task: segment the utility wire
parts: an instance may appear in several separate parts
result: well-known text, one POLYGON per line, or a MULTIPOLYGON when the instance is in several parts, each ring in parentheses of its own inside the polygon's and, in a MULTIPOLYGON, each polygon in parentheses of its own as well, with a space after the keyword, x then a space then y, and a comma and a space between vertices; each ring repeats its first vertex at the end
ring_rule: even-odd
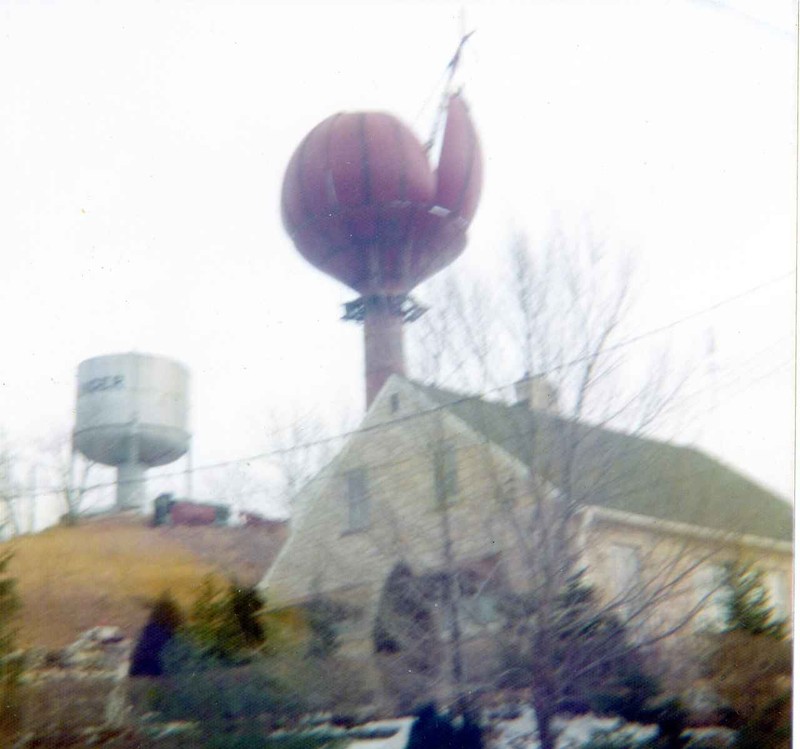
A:
MULTIPOLYGON (((391 468, 397 470, 419 461, 421 457, 431 457, 434 448, 421 437, 418 447, 404 453, 403 457, 399 459, 365 461, 359 464, 362 468, 373 471, 391 468)), ((625 484, 624 491, 618 488, 606 493, 609 499, 616 499, 660 486, 661 479, 656 477, 650 481, 638 479, 631 484, 630 480, 634 475, 630 473, 617 473, 612 480, 615 485, 619 483, 625 484)), ((709 465, 681 474, 681 480, 693 479, 719 470, 718 459, 709 456, 709 465)), ((527 442, 542 436, 536 426, 529 428, 512 430, 509 434, 510 439, 527 442)), ((459 497, 467 501, 478 498, 484 494, 483 490, 478 491, 470 484, 459 488, 459 497)), ((341 470, 318 472, 318 478, 328 482, 344 476, 352 469, 348 466, 341 470)), ((791 362, 784 363, 755 378, 744 388, 738 389, 731 397, 737 395, 748 387, 774 374, 787 366, 791 362)), ((258 490, 254 489, 236 493, 237 498, 256 496, 264 493, 264 489, 258 490)), ((590 434, 596 430, 602 430, 603 426, 582 425, 590 434)), ((493 441, 484 434, 480 434, 481 444, 489 444, 493 441)), ((646 467, 639 466, 635 476, 648 473, 646 467)), ((429 415, 439 409, 429 409, 418 415, 429 415)), ((382 425, 388 427, 397 425, 399 419, 382 425)), ((471 450, 475 446, 470 444, 456 449, 471 450)), ((644 439, 642 435, 633 434, 631 439, 644 439)), ((583 435, 577 435, 573 440, 580 441, 583 435)), ((307 484, 317 480, 317 477, 312 477, 307 484)), ((614 455, 605 457, 611 461, 614 455)), ((678 449, 692 449, 678 447, 678 449)))
MULTIPOLYGON (((287 447, 255 454, 245 457, 196 466, 193 471, 206 471, 277 458, 298 451, 326 445, 338 440, 345 440, 356 435, 376 432, 381 429, 392 428, 400 424, 422 418, 457 405, 478 399, 484 399, 485 393, 461 397, 407 416, 396 418, 391 421, 359 428, 327 437, 287 447)), ((756 383, 778 372, 791 363, 786 361, 769 371, 755 378, 743 388, 738 389, 733 395, 737 395, 756 383)), ((85 488, 86 493, 103 488, 111 488, 117 485, 116 480, 93 484, 85 488)), ((151 477, 154 481, 185 476, 185 469, 151 477)), ((38 489, 35 496, 44 496, 63 492, 63 486, 38 489)), ((413 455, 401 460, 393 460, 371 466, 378 467, 396 466, 414 459, 413 455)), ((242 494, 241 496, 263 493, 264 489, 242 494)), ((690 397, 695 397, 705 391, 699 390, 692 393, 690 397)), ((586 424, 586 428, 601 428, 595 425, 586 424)), ((509 385, 497 389, 506 390, 509 385)), ((636 437, 641 435, 631 435, 636 437)))
MULTIPOLYGON (((247 457, 227 460, 194 467, 192 472, 207 471, 280 457, 302 450, 328 445, 339 440, 347 439, 357 434, 369 433, 405 422, 424 417, 433 413, 451 408, 460 404, 507 392, 515 384, 513 382, 486 389, 480 393, 459 397, 421 412, 394 419, 390 422, 355 428, 335 435, 251 455, 247 457)), ((757 285, 661 326, 607 346, 598 356, 623 348, 664 332, 695 318, 709 313, 793 276, 793 271, 757 285)), ((596 358, 594 354, 575 358, 536 374, 541 377, 596 358)), ((64 486, 43 487, 38 490, 36 496, 50 495, 63 492, 64 486)), ((85 492, 116 486, 116 481, 95 483, 85 488, 85 492)), ((185 476, 186 468, 154 477, 160 479, 185 476)))
MULTIPOLYGON (((787 279, 795 277, 795 271, 791 271, 719 301, 709 306, 688 314, 669 323, 623 340, 615 344, 611 344, 604 349, 603 353, 620 349, 672 329, 693 319, 710 313, 718 309, 787 279)), ((553 370, 569 365, 574 362, 586 361, 587 357, 581 357, 553 370)))

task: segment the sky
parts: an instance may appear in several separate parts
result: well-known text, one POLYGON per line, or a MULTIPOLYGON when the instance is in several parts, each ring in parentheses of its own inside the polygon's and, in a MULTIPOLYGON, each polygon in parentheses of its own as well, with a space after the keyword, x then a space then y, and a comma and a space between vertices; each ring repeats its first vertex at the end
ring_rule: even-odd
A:
POLYGON ((567 227, 587 221, 611 244, 635 258, 635 301, 625 329, 632 356, 665 346, 694 373, 663 436, 705 450, 787 498, 793 493, 797 9, 795 1, 706 0, 348 3, 12 1, 0 0, 0 243, 0 318, 4 320, 0 374, 0 424, 9 445, 23 457, 46 434, 69 429, 74 415, 76 365, 90 356, 133 350, 176 357, 191 369, 193 462, 198 467, 268 451, 275 429, 291 414, 319 414, 330 423, 351 423, 363 407, 361 330, 338 319, 354 293, 311 267, 298 255, 280 223, 279 199, 283 172, 293 149, 315 124, 335 111, 377 109, 393 112, 426 138, 445 69, 463 30, 474 30, 458 74, 482 141, 485 163, 484 192, 459 269, 466 273, 497 279, 512 231, 525 231, 535 244, 555 222, 567 227))

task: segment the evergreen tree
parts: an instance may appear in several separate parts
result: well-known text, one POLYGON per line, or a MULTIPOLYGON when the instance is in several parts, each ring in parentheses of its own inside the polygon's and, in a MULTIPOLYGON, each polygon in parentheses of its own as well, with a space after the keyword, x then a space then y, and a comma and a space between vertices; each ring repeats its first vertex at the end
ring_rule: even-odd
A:
POLYGON ((656 682, 645 673, 642 649, 630 643, 624 623, 597 600, 593 587, 585 581, 585 570, 579 570, 566 578, 562 587, 546 594, 547 606, 535 594, 508 595, 503 604, 507 625, 507 633, 501 655, 507 676, 503 685, 531 688, 533 706, 537 717, 540 742, 544 748, 554 747, 556 741, 551 729, 552 720, 558 712, 582 713, 590 711, 616 715, 635 721, 645 715, 646 705, 658 692, 656 682))
POLYGON ((261 620, 261 616, 265 604, 254 586, 242 587, 233 582, 229 591, 230 606, 238 624, 245 644, 249 647, 256 647, 264 643, 265 633, 261 620))
POLYGON ((148 620, 140 635, 132 655, 129 676, 161 676, 164 672, 163 658, 165 649, 172 640, 183 623, 183 616, 177 604, 172 597, 169 592, 164 592, 155 602, 148 620))
POLYGON ((191 611, 190 622, 186 629, 188 635, 205 655, 229 662, 236 662, 246 658, 249 652, 263 644, 265 635, 260 618, 263 608, 263 602, 254 587, 241 587, 232 581, 227 588, 218 587, 212 577, 206 576, 191 611))
POLYGON ((461 721, 455 722, 449 717, 438 713, 433 703, 428 703, 418 709, 415 713, 415 720, 410 731, 407 749, 482 749, 483 745, 482 733, 479 726, 468 712, 461 721))
POLYGON ((769 594, 763 582, 763 572, 750 563, 732 563, 727 570, 726 580, 729 590, 726 614, 726 631, 744 632, 753 635, 764 635, 781 640, 787 635, 787 625, 785 620, 776 618, 775 613, 769 602, 769 594))
POLYGON ((21 607, 21 602, 18 594, 16 581, 8 572, 12 556, 9 552, 0 555, 0 738, 5 740, 13 736, 18 726, 19 717, 18 687, 22 664, 20 659, 13 656, 16 646, 16 634, 15 619, 21 607))
POLYGON ((707 674, 726 707, 726 723, 737 730, 734 749, 758 749, 769 746, 773 749, 788 749, 790 744, 792 648, 788 639, 786 621, 776 618, 763 582, 763 573, 752 564, 739 562, 730 566, 727 573, 728 593, 725 629, 715 637, 713 650, 706 665, 707 674))
POLYGON ((16 580, 10 576, 8 568, 12 557, 11 553, 0 554, 0 658, 4 658, 14 651, 16 638, 15 618, 21 607, 21 603, 17 591, 16 580))

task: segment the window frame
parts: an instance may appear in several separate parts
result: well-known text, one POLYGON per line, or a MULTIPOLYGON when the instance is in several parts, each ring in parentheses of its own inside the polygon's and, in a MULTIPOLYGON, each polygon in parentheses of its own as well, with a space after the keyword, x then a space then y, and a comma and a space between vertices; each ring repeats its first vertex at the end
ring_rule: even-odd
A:
POLYGON ((344 534, 363 532, 371 526, 371 513, 369 485, 367 471, 363 468, 354 468, 345 472, 344 477, 345 481, 344 494, 346 506, 346 512, 344 534))
POLYGON ((773 620, 789 620, 791 615, 791 580, 789 575, 786 571, 781 569, 771 568, 764 573, 764 583, 769 596, 769 603, 773 613, 773 620))
POLYGON ((459 489, 457 452, 455 444, 451 441, 445 441, 436 446, 433 457, 434 465, 434 490, 437 508, 454 504, 458 499, 459 489))

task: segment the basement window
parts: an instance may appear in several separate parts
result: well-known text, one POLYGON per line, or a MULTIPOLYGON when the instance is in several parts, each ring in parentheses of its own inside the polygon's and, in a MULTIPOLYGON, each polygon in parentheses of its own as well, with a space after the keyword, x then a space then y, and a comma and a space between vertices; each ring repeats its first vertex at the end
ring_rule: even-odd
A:
POLYGON ((345 532, 356 532, 369 528, 370 518, 369 495, 366 471, 363 469, 355 469, 345 473, 347 515, 345 532))

